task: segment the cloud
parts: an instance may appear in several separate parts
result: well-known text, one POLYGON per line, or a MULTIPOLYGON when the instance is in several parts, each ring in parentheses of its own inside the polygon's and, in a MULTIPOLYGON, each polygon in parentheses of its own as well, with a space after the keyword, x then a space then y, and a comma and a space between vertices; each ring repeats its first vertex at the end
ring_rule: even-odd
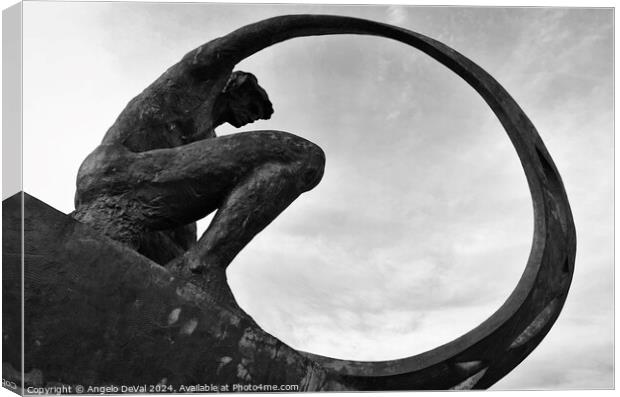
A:
POLYGON ((387 7, 386 13, 387 21, 392 24, 397 25, 401 25, 405 23, 407 19, 407 7, 395 5, 392 5, 387 7))

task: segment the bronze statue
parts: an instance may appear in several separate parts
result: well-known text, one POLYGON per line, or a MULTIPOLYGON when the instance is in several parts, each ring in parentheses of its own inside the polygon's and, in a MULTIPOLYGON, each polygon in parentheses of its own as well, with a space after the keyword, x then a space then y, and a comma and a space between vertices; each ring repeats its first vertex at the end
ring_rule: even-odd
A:
POLYGON ((196 383, 297 385, 299 390, 391 390, 488 388, 512 370, 540 343, 558 317, 566 298, 574 270, 576 236, 571 211, 559 173, 532 123, 505 89, 479 66, 446 45, 415 32, 382 23, 347 17, 319 15, 291 15, 272 18, 237 29, 188 53, 127 105, 105 136, 101 145, 85 159, 78 173, 74 220, 23 193, 3 201, 3 302, 28 309, 23 312, 24 334, 21 330, 22 310, 6 314, 3 345, 8 352, 2 362, 43 379, 38 383, 99 384, 161 383, 176 387, 196 383), (237 306, 225 278, 225 268, 240 250, 303 192, 313 188, 322 177, 325 158, 321 149, 305 139, 281 131, 254 131, 216 137, 213 129, 225 122, 237 127, 271 116, 274 108, 253 74, 233 70, 241 60, 278 42, 297 37, 329 34, 363 34, 391 38, 423 51, 463 78, 482 96, 503 125, 524 167, 534 206, 534 232, 532 248, 523 276, 506 302, 490 318, 462 336, 435 349, 406 358, 375 362, 346 361, 297 351, 268 334, 237 306), (213 222, 197 242, 194 222, 217 209, 213 222), (80 349, 67 349, 64 344, 71 338, 80 339, 80 349))
MULTIPOLYGON (((252 74, 238 71, 231 73, 218 65, 210 65, 214 73, 200 72, 200 67, 194 64, 195 56, 191 54, 131 102, 105 136, 102 143, 83 163, 78 173, 75 218, 134 248, 144 255, 186 276, 202 274, 193 281, 222 279, 226 267, 244 246, 303 192, 313 188, 321 180, 325 159, 322 150, 311 142, 289 133, 278 131, 251 131, 220 137, 215 136, 215 127, 227 122, 237 128, 272 115, 273 109, 266 93, 252 74), (217 214, 197 244, 195 222, 218 208, 217 214)), ((216 54, 202 54, 209 59, 216 54)))

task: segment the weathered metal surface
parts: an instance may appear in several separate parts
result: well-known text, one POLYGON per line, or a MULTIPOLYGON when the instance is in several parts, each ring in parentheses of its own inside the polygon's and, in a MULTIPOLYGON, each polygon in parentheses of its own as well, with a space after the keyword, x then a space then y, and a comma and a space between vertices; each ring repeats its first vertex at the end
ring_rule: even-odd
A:
MULTIPOLYGON (((173 386, 205 384, 222 385, 263 383, 270 385, 295 384, 302 390, 317 390, 324 384, 325 372, 321 367, 260 329, 251 318, 241 311, 224 307, 194 285, 174 277, 164 268, 123 245, 108 238, 24 193, 24 371, 41 375, 27 387, 60 384, 73 385, 127 385, 164 383, 173 386)), ((19 282, 21 278, 21 193, 3 201, 3 300, 11 303, 14 310, 3 312, 3 365, 18 371, 21 367, 21 354, 12 346, 19 346, 21 335, 18 315, 22 296, 19 282)))

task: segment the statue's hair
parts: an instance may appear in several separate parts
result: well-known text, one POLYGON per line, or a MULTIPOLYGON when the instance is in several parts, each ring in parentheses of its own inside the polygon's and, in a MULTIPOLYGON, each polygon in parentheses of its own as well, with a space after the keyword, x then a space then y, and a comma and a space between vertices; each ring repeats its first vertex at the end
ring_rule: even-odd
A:
POLYGON ((226 92, 232 89, 237 88, 245 83, 248 79, 252 80, 255 84, 259 84, 257 78, 252 73, 241 71, 234 71, 230 76, 222 92, 226 92))

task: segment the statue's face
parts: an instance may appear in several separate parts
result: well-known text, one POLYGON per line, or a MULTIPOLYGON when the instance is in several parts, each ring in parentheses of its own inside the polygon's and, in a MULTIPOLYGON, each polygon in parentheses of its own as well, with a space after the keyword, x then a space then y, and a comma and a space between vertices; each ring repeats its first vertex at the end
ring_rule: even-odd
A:
POLYGON ((253 75, 243 72, 235 72, 232 77, 224 93, 227 106, 225 117, 225 121, 236 127, 240 127, 260 119, 269 119, 273 113, 273 108, 267 94, 263 88, 259 86, 257 80, 253 75))

